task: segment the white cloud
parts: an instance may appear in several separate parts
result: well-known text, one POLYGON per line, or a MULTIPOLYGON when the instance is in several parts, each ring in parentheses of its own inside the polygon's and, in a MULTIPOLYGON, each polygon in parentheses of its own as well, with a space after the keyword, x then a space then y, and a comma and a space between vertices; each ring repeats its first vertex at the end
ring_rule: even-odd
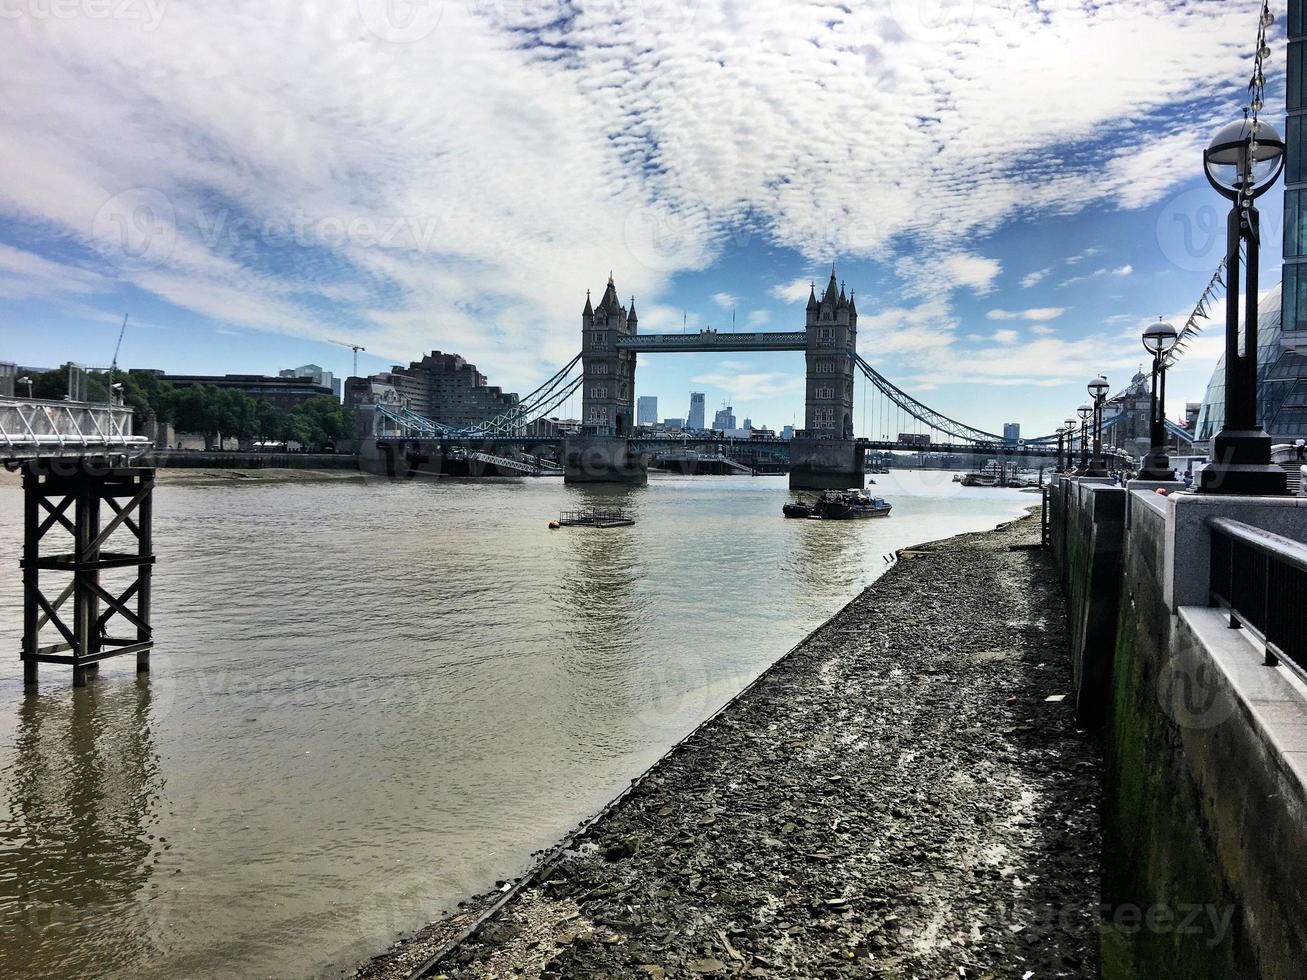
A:
POLYGON ((994 332, 991 339, 995 342, 1005 344, 1013 343, 1020 338, 1017 330, 1007 329, 999 329, 994 332))
POLYGON ((1022 288, 1028 289, 1034 287, 1046 278, 1053 271, 1049 268, 1045 268, 1027 274, 1021 281, 1022 288))
MULTIPOLYGON (((1072 213, 1090 206, 1141 207, 1192 172, 1193 110, 1178 111, 1238 74, 1257 0, 1187 5, 1161 0, 1172 15, 1158 32, 1155 4, 1110 0, 1089 4, 975 4, 968 24, 920 32, 876 3, 835 6, 768 0, 576 5, 559 0, 413 5, 408 26, 389 21, 384 0, 306 8, 236 0, 221 4, 169 4, 149 27, 129 18, 39 18, 18 12, 0 35, 0 60, 42 100, 8 99, 0 107, 0 138, 13 179, 0 186, 0 210, 21 229, 23 252, 84 249, 97 270, 116 262, 111 279, 230 326, 324 339, 346 330, 378 354, 404 360, 434 346, 462 351, 501 384, 529 386, 576 352, 584 287, 599 288, 611 267, 623 296, 639 295, 642 322, 662 305, 672 276, 709 267, 723 249, 758 241, 797 249, 814 264, 847 254, 893 263, 909 300, 929 301, 959 288, 983 295, 994 288, 1000 263, 957 247, 1016 217, 1072 213), (158 207, 142 211, 139 188, 158 207)), ((894 341, 909 350, 937 349, 952 328, 912 320, 894 341)), ((36 283, 40 296, 102 288, 95 276, 75 271, 36 283)), ((803 302, 806 278, 772 290, 778 300, 803 302)))
POLYGON ((738 299, 734 295, 724 292, 716 292, 712 297, 714 303, 719 307, 725 310, 730 310, 738 305, 738 299))
POLYGON ((807 300, 813 287, 812 281, 804 278, 798 278, 786 283, 775 284, 769 291, 771 296, 779 300, 789 303, 803 302, 807 300))
POLYGON ((1048 336, 1054 334, 1054 330, 1050 326, 1042 324, 1036 324, 1030 328, 1030 333, 1040 336, 1048 336))
POLYGON ((771 311, 767 310, 754 310, 748 314, 746 322, 749 327, 758 328, 764 327, 770 323, 772 319, 771 311))
POLYGON ((998 260, 964 252, 924 257, 906 257, 896 262, 895 271, 907 295, 927 297, 947 294, 958 288, 967 288, 979 296, 989 293, 1003 268, 998 260))
POLYGON ((1000 309, 990 310, 986 315, 989 320, 1004 320, 1023 319, 1033 321, 1056 319, 1066 312, 1065 308, 1053 308, 1035 308, 1022 311, 1009 311, 1000 309))

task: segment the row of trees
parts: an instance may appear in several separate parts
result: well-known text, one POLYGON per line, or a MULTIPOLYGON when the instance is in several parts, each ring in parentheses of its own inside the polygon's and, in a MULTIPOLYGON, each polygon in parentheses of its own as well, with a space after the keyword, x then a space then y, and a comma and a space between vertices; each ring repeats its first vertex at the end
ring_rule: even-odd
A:
MULTIPOLYGON (((161 421, 171 422, 177 431, 202 434, 209 449, 226 438, 278 443, 297 443, 315 450, 354 435, 353 411, 344 407, 332 396, 325 395, 308 400, 292 410, 281 409, 265 399, 251 397, 235 389, 201 386, 175 388, 148 371, 130 371, 116 374, 113 382, 122 385, 121 394, 125 404, 132 406, 138 428, 152 415, 161 421)), ((50 371, 31 375, 33 397, 61 400, 68 391, 68 366, 50 371)), ((108 380, 105 372, 93 372, 86 374, 86 397, 93 401, 108 401, 108 380)), ((19 384, 17 394, 27 394, 19 384)))

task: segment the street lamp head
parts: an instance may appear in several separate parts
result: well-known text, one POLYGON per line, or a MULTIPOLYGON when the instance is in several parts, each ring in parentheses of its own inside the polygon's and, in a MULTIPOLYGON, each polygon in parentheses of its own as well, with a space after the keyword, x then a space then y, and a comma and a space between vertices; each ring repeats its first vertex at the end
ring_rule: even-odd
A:
POLYGON ((1094 410, 1089 404, 1083 404, 1077 408, 1077 413, 1081 420, 1087 422, 1093 414, 1094 410))
POLYGON ((1087 384, 1087 389, 1091 396, 1096 399, 1102 398, 1110 386, 1105 376, 1100 375, 1087 384))
POLYGON ((31 384, 33 383, 31 378, 27 376, 23 376, 16 379, 16 382, 22 384, 31 384))
POLYGON ((1241 195, 1250 199, 1258 197, 1275 183, 1284 165, 1285 143, 1273 126, 1261 119, 1253 120, 1245 118, 1225 126, 1214 137, 1204 153, 1204 169, 1210 184, 1225 197, 1236 201, 1241 195))
POLYGON ((1160 319, 1159 321, 1149 324, 1143 333, 1142 340, 1145 349, 1155 355, 1166 354, 1174 347, 1178 339, 1178 332, 1172 324, 1160 319))
POLYGON ((1064 420, 1064 425, 1067 430, 1074 430, 1077 421, 1073 418, 1068 417, 1068 418, 1064 420))

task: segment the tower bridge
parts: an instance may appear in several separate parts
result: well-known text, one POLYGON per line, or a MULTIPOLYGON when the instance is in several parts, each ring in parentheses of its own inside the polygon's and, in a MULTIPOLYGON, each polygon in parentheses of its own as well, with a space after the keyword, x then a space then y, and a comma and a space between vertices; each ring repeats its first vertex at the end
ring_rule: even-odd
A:
POLYGON ((722 334, 713 330, 674 334, 641 334, 634 299, 623 305, 611 276, 597 305, 588 292, 581 317, 582 349, 567 364, 506 412, 473 426, 451 427, 417 415, 400 404, 376 404, 363 451, 396 472, 424 459, 440 460, 453 448, 507 458, 534 445, 537 455, 556 446, 566 480, 572 483, 644 483, 647 479, 648 454, 680 447, 709 446, 724 441, 712 435, 655 439, 635 426, 636 367, 639 354, 800 352, 805 355, 804 423, 793 439, 774 447, 777 454, 788 458, 793 489, 842 488, 863 484, 864 452, 894 450, 1024 456, 1055 455, 1056 435, 1014 445, 1002 436, 948 416, 925 405, 875 369, 857 350, 858 313, 853 293, 847 293, 834 271, 820 296, 813 285, 804 312, 803 330, 722 334), (579 392, 581 396, 581 430, 558 437, 530 435, 531 428, 579 392), (854 381, 860 373, 876 397, 867 415, 878 414, 882 427, 879 439, 855 438, 854 381))

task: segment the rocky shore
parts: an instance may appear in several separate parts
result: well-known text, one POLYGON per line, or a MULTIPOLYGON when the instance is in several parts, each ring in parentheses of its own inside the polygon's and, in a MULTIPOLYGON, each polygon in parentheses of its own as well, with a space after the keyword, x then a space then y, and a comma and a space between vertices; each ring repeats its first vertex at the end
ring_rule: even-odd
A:
POLYGON ((1062 606, 1051 561, 1035 544, 1039 522, 1028 518, 995 531, 966 535, 902 552, 898 564, 660 762, 624 796, 545 859, 523 882, 480 898, 359 970, 359 977, 443 976, 452 978, 531 977, 1089 977, 1097 975, 1099 753, 1092 739, 1075 728, 1066 692, 1068 672, 1062 606))

